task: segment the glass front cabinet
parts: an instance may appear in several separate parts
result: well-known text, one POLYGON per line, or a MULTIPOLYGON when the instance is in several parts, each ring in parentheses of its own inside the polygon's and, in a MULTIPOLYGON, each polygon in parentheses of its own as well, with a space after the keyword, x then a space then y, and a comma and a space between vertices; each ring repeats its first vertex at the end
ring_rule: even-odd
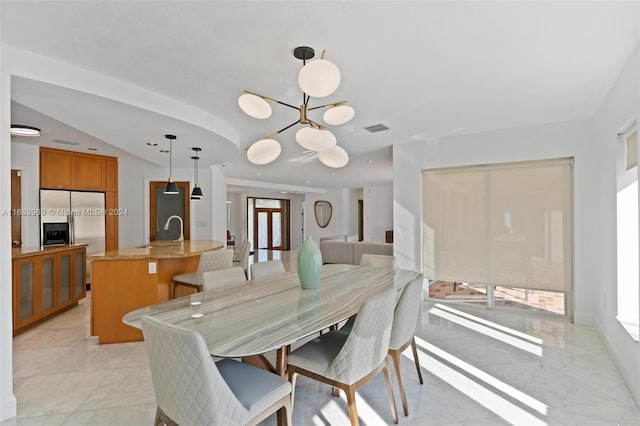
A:
POLYGON ((60 312, 65 309, 76 305, 78 301, 86 296, 85 267, 86 251, 85 247, 71 247, 43 250, 24 254, 13 259, 13 329, 15 336, 35 324, 60 312))

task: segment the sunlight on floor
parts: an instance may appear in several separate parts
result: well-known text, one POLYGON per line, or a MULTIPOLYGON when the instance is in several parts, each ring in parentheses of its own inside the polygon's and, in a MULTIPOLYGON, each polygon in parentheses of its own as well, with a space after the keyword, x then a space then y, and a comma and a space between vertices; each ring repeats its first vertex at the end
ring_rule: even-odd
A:
POLYGON ((479 323, 507 333, 523 339, 531 341, 533 343, 541 345, 543 344, 543 340, 539 338, 531 336, 527 334, 485 319, 477 316, 475 316, 449 306, 443 305, 439 303, 436 303, 435 306, 440 309, 453 313, 459 316, 467 318, 479 323))
MULTIPOLYGON (((495 392, 463 374, 438 359, 439 358, 460 368, 499 390, 518 400, 529 407, 534 409, 542 414, 546 414, 547 406, 523 393, 475 368, 442 350, 416 337, 416 342, 419 347, 418 357, 422 366, 428 366, 428 371, 508 422, 515 425, 544 426, 548 424, 544 421, 495 392), (427 351, 438 357, 428 355, 427 351)), ((407 357, 413 360, 412 355, 407 351, 407 357)))
POLYGON ((429 313, 482 334, 492 338, 511 345, 517 348, 538 356, 542 356, 543 352, 542 347, 522 340, 497 329, 483 325, 475 321, 472 321, 446 311, 434 306, 428 310, 429 313))

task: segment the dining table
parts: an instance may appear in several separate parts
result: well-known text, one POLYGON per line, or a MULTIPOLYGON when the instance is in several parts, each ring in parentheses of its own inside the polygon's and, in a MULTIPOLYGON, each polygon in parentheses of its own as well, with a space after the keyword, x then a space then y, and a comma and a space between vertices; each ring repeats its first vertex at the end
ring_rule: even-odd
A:
POLYGON ((148 315, 177 326, 196 331, 202 335, 212 356, 223 358, 240 358, 247 359, 277 350, 276 366, 270 366, 278 375, 285 376, 287 351, 291 344, 318 333, 353 316, 367 299, 390 288, 401 289, 418 275, 416 271, 344 264, 323 265, 319 288, 310 290, 302 288, 296 272, 288 272, 189 295, 132 311, 123 316, 123 323, 141 330, 141 317, 148 315))

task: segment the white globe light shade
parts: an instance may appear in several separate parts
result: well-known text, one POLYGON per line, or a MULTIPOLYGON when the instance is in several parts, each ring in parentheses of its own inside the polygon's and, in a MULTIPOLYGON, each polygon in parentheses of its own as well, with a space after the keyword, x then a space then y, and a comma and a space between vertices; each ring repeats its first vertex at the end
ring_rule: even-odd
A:
POLYGON ((261 119, 265 119, 271 116, 272 112, 271 106, 262 98, 258 96, 251 94, 245 93, 238 98, 238 103, 240 107, 245 113, 254 118, 261 119))
POLYGON ((318 152, 318 159, 325 165, 332 168, 340 168, 346 166, 349 160, 349 157, 346 151, 341 147, 336 145, 330 149, 318 152))
POLYGON ((325 97, 331 95, 339 86, 341 77, 338 68, 332 62, 321 59, 306 64, 300 71, 298 77, 299 86, 305 93, 313 97, 325 97))
POLYGON ((250 146, 247 152, 247 157, 250 162, 257 165, 262 165, 270 163, 276 159, 281 154, 281 146, 276 140, 270 139, 263 139, 256 142, 250 146))
POLYGON ((339 125, 344 124, 348 122, 354 117, 355 113, 354 109, 352 107, 345 105, 340 105, 327 109, 323 116, 323 120, 328 124, 335 125, 339 125))
POLYGON ((296 140, 303 148, 313 151, 321 151, 326 150, 336 145, 336 137, 329 131, 325 129, 319 129, 311 127, 304 127, 296 132, 296 140))

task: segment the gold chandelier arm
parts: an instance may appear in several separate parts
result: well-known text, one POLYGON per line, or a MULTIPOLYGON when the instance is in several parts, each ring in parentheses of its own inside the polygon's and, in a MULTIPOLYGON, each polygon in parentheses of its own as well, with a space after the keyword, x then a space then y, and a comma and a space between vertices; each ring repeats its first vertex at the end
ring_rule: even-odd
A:
POLYGON ((299 107, 291 105, 273 98, 256 93, 248 90, 244 90, 244 93, 249 94, 260 97, 260 98, 289 107, 295 109, 299 111, 299 107))
POLYGON ((336 102, 309 108, 308 107, 308 111, 328 107, 333 107, 345 104, 347 101, 345 100, 343 101, 336 102))
POLYGON ((326 53, 326 49, 323 49, 322 55, 321 55, 320 59, 324 59, 326 53))

